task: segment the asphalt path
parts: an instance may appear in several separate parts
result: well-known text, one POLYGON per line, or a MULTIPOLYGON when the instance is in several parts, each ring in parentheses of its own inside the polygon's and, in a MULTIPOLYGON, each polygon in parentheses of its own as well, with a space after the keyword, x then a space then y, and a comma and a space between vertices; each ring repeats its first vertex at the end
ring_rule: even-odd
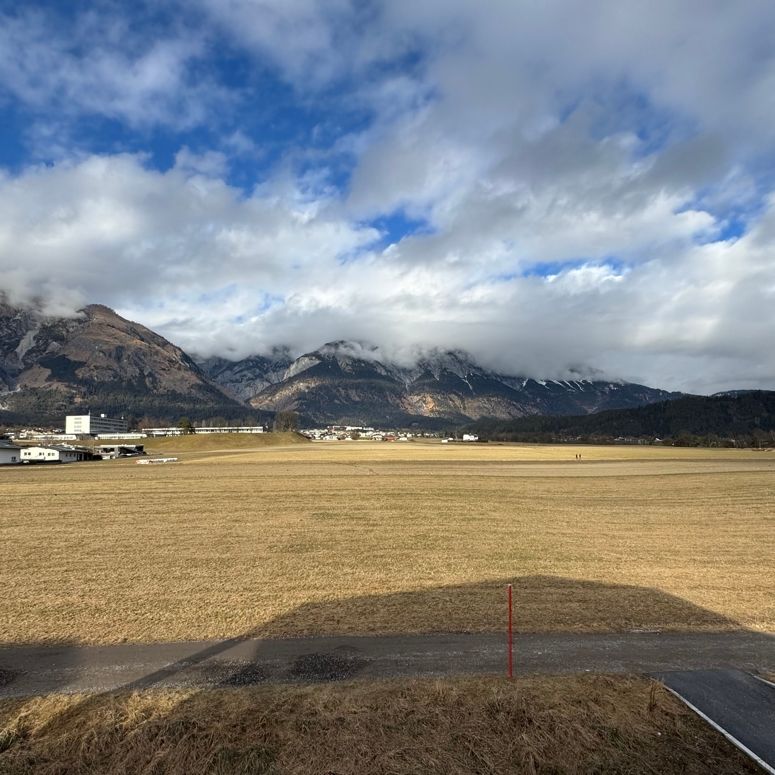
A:
MULTIPOLYGON (((497 634, 432 634, 410 635, 276 639, 235 638, 231 640, 99 646, 40 646, 12 645, 0 646, 0 697, 157 688, 206 688, 269 683, 504 674, 507 665, 506 638, 497 634)), ((717 668, 775 672, 775 633, 740 631, 709 633, 659 633, 655 632, 522 634, 515 638, 514 658, 516 674, 611 673, 654 673, 717 668)))
POLYGON ((660 680, 694 710, 761 765, 768 772, 775 773, 775 686, 740 670, 694 670, 669 672, 656 675, 660 680))

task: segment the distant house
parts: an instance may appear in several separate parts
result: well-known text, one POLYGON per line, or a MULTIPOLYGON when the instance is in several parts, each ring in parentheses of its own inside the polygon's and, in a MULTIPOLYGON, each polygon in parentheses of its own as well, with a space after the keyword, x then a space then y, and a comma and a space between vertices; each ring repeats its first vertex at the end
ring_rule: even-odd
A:
POLYGON ((461 439, 465 442, 475 442, 479 440, 479 439, 478 435, 474 434, 470 434, 464 433, 461 439))
POLYGON ((63 463, 80 462, 91 458, 93 456, 88 451, 71 447, 59 446, 32 446, 21 449, 21 458, 22 462, 31 463, 63 463))
POLYGON ((0 439, 0 465, 12 465, 19 464, 21 460, 20 452, 21 448, 16 445, 0 439))

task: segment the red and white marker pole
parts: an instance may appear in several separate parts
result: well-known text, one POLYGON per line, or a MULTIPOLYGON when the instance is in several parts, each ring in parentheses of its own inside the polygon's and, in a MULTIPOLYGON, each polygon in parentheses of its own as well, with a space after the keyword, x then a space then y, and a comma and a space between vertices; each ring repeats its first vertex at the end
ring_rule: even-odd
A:
POLYGON ((512 612, 513 606, 512 600, 513 596, 512 588, 512 584, 507 584, 508 602, 508 634, 507 638, 508 642, 508 678, 513 679, 513 616, 512 612))

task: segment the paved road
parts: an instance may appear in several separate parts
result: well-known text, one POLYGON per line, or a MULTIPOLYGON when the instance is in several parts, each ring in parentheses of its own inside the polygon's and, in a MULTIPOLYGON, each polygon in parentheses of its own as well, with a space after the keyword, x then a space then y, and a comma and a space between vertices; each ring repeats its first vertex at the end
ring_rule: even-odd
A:
MULTIPOLYGON (((401 636, 325 637, 279 640, 234 639, 224 641, 61 647, 23 646, 0 647, 0 697, 66 692, 96 692, 122 688, 235 686, 266 682, 311 681, 476 674, 502 674, 506 664, 505 637, 494 634, 405 635, 401 636)), ((775 671, 775 634, 744 632, 717 633, 533 634, 519 635, 514 646, 517 673, 657 673, 676 670, 723 668, 775 671)))
POLYGON ((656 676, 661 680, 682 699, 708 719, 737 745, 758 761, 769 772, 775 773, 775 687, 739 670, 694 670, 662 673, 656 676))

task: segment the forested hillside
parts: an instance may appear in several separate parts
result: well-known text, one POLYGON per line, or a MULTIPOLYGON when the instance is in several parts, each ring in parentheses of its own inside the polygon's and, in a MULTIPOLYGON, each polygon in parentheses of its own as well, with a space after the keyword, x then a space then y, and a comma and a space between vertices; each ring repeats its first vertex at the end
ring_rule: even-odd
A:
POLYGON ((535 416, 506 421, 487 419, 468 425, 467 429, 493 440, 536 441, 575 440, 608 441, 620 438, 668 440, 672 443, 691 445, 756 444, 775 444, 775 391, 753 391, 711 397, 691 396, 632 409, 605 411, 592 415, 559 417, 535 416))

